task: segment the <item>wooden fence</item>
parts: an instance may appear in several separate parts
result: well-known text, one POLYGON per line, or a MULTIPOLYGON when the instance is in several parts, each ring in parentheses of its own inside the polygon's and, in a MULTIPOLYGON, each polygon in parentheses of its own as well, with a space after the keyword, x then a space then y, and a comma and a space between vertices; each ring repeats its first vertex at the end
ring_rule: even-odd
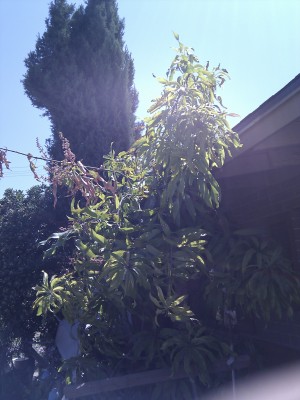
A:
MULTIPOLYGON (((167 381, 175 380, 187 377, 185 372, 181 371, 173 375, 172 374, 170 369, 161 369, 157 370, 154 370, 131 374, 83 383, 76 385, 69 385, 65 387, 64 392, 65 396, 69 400, 77 399, 81 397, 119 390, 151 384, 167 381)), ((214 364, 212 368, 212 373, 216 373, 229 371, 232 369, 239 370, 248 367, 250 364, 250 359, 248 355, 241 355, 235 359, 232 363, 227 360, 222 360, 214 364)))

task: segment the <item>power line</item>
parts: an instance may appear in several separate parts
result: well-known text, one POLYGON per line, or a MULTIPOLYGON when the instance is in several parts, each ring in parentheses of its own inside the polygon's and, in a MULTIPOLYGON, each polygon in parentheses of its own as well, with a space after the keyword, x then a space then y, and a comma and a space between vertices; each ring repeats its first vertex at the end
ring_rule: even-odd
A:
POLYGON ((60 163, 62 161, 52 160, 54 159, 49 159, 41 157, 34 156, 30 153, 25 153, 15 150, 4 148, 0 147, 0 151, 1 150, 5 152, 9 152, 21 155, 27 157, 29 159, 34 158, 36 160, 41 160, 47 162, 56 162, 60 163))
MULTIPOLYGON (((30 161, 32 159, 37 160, 41 160, 47 162, 56 163, 60 164, 64 162, 64 160, 58 161, 60 160, 50 159, 42 157, 35 156, 30 153, 25 153, 15 150, 4 148, 0 147, 0 151, 7 152, 9 152, 24 156, 30 161)), ((85 168, 101 171, 103 169, 100 167, 101 168, 90 166, 89 166, 84 165, 85 168)))

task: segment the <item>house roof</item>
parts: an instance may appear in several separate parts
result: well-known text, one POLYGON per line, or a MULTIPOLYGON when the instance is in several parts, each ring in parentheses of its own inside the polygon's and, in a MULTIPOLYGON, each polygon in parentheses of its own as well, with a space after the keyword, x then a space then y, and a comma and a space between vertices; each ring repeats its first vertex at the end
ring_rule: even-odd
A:
POLYGON ((247 128, 255 123, 265 115, 272 111, 279 106, 289 98, 298 92, 300 92, 300 72, 297 76, 281 89, 263 103, 256 109, 251 113, 247 115, 244 119, 234 126, 233 130, 239 133, 241 133, 247 128))
POLYGON ((267 100, 235 126, 233 130, 239 133, 242 147, 232 151, 232 157, 226 159, 224 166, 216 172, 216 176, 222 178, 270 169, 276 168, 287 165, 300 165, 300 73, 294 79, 267 100))

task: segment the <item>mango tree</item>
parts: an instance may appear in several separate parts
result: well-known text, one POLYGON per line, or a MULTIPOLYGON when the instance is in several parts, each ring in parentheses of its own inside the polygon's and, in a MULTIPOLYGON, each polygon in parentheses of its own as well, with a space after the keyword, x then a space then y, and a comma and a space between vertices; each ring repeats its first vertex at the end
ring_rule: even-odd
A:
MULTIPOLYGON (((214 232, 220 236, 218 209, 220 198, 220 189, 213 172, 222 166, 231 149, 240 146, 238 135, 232 131, 227 121, 228 114, 217 92, 228 76, 227 71, 219 66, 212 69, 200 63, 192 49, 183 45, 175 34, 178 45, 177 53, 164 79, 159 77, 162 88, 161 96, 153 101, 144 136, 137 140, 128 151, 117 154, 111 151, 100 169, 86 167, 76 160, 67 140, 62 137, 65 160, 52 166, 54 189, 58 185, 66 185, 73 199, 68 229, 49 238, 50 246, 46 252, 51 255, 67 240, 73 240, 78 255, 72 260, 73 269, 62 275, 49 278, 45 273, 43 284, 36 287, 37 297, 35 304, 38 314, 61 313, 68 320, 80 323, 81 359, 75 363, 86 380, 88 372, 99 367, 103 375, 119 374, 169 366, 174 370, 184 369, 187 374, 198 377, 201 382, 207 382, 209 365, 216 359, 228 352, 228 347, 206 327, 204 317, 189 303, 188 282, 204 282, 205 287, 199 283, 199 300, 211 303, 208 287, 223 293, 222 280, 213 281, 219 272, 216 260, 228 261, 230 257, 225 247, 221 258, 216 248, 214 232)), ((189 398, 187 386, 178 385, 177 398, 189 398)))

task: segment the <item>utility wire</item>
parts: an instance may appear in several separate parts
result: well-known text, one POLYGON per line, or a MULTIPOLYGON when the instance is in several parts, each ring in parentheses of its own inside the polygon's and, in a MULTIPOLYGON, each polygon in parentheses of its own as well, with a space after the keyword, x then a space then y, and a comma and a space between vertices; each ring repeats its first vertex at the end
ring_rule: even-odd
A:
POLYGON ((40 160, 48 162, 55 162, 60 163, 61 161, 51 159, 47 159, 42 157, 33 156, 31 153, 27 153, 27 154, 22 152, 10 149, 0 147, 0 150, 2 150, 6 152, 9 152, 17 154, 24 156, 26 156, 28 158, 34 158, 36 160, 40 160))
MULTIPOLYGON (((4 148, 0 147, 0 150, 17 154, 27 157, 29 159, 33 158, 35 160, 41 160, 47 162, 61 163, 64 161, 62 160, 60 161, 58 160, 35 156, 30 153, 25 153, 15 150, 4 148)), ((88 166, 84 165, 85 168, 87 168, 95 170, 102 170, 101 166, 100 168, 91 166, 88 166)))

